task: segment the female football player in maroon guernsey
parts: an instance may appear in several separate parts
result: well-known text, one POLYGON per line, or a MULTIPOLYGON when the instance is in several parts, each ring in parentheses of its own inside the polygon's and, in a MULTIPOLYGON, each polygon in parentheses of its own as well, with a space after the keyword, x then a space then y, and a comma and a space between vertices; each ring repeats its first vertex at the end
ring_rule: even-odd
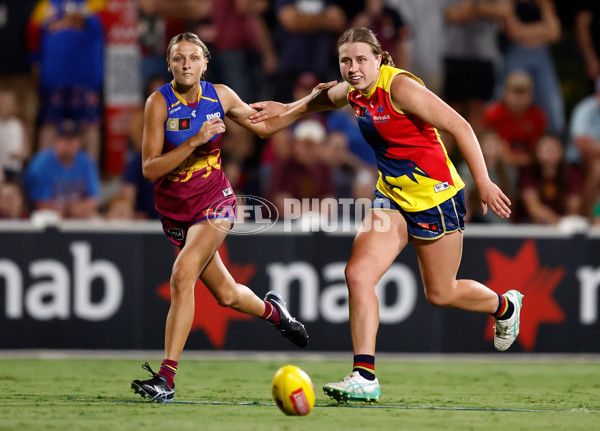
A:
POLYGON ((174 263, 170 280, 171 303, 166 322, 164 359, 157 374, 146 363, 142 367, 153 375, 149 380, 134 380, 131 385, 135 392, 156 402, 173 402, 175 386, 173 382, 179 359, 190 331, 195 311, 194 292, 195 283, 199 277, 221 306, 259 317, 271 322, 286 338, 299 347, 307 346, 308 337, 304 326, 290 315, 282 298, 276 291, 268 292, 263 301, 247 287, 236 282, 226 268, 217 251, 234 223, 236 201, 232 188, 221 167, 221 135, 225 132, 224 115, 261 136, 267 136, 279 130, 285 125, 282 120, 275 118, 261 124, 253 124, 248 117, 256 111, 241 100, 235 92, 223 85, 214 85, 201 79, 208 65, 209 52, 205 44, 194 33, 182 33, 172 39, 167 50, 167 65, 174 79, 155 91, 146 101, 142 149, 143 174, 148 181, 155 182, 156 209, 160 212, 164 233, 181 249, 174 263))
POLYGON ((354 354, 353 371, 339 382, 327 384, 323 388, 326 394, 340 401, 358 400, 365 402, 378 401, 381 393, 375 370, 376 337, 379 324, 379 305, 376 290, 376 284, 410 240, 415 244, 426 297, 432 305, 492 314, 495 320, 494 344, 497 350, 506 350, 518 336, 522 295, 514 289, 500 295, 476 281, 456 278, 461 258, 465 211, 464 184, 448 156, 437 130, 442 130, 453 135, 475 181, 485 213, 488 207, 499 217, 508 218, 510 201, 489 178, 478 141, 470 125, 455 111, 425 87, 422 81, 409 72, 395 68, 389 53, 383 51, 371 29, 353 28, 346 31, 338 41, 339 66, 344 82, 337 84, 320 84, 322 92, 286 105, 275 102, 260 102, 249 106, 262 110, 249 117, 254 123, 275 117, 292 121, 307 112, 339 108, 348 104, 352 106, 361 132, 375 152, 379 173, 372 209, 365 217, 354 241, 350 258, 345 271, 349 295, 349 315, 354 354))

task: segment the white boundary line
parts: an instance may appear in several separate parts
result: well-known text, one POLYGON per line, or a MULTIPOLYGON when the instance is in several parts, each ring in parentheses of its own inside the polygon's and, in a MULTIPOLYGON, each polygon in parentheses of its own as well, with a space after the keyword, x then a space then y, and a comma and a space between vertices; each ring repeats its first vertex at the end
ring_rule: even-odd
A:
MULTIPOLYGON (((402 362, 516 362, 555 363, 559 362, 580 363, 600 363, 600 353, 474 353, 470 354, 460 353, 399 353, 377 352, 377 362, 397 361, 402 362)), ((164 352, 160 350, 106 350, 54 349, 0 349, 0 359, 117 359, 142 360, 163 359, 164 352)), ((353 353, 349 351, 345 352, 323 352, 265 351, 215 351, 185 350, 182 356, 181 360, 251 360, 262 361, 266 360, 289 361, 320 361, 324 360, 351 361, 353 353)))
MULTIPOLYGON (((314 408, 354 408, 377 409, 414 410, 462 411, 473 412, 503 412, 528 413, 600 413, 600 410, 591 410, 586 408, 570 409, 529 409, 507 408, 497 408, 463 407, 459 406, 455 407, 426 405, 415 406, 405 405, 362 405, 359 401, 348 404, 331 403, 327 404, 320 403, 314 405, 314 408)), ((250 402, 207 401, 174 401, 164 404, 187 405, 224 406, 272 407, 276 407, 276 403, 250 402)), ((151 401, 142 399, 130 400, 90 399, 76 399, 71 401, 89 403, 99 402, 137 404, 153 404, 151 401)))

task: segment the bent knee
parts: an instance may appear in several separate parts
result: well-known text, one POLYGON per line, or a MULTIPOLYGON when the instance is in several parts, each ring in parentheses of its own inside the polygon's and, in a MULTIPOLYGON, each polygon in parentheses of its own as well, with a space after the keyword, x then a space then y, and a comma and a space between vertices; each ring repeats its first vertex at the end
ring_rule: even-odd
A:
POLYGON ((215 298, 220 306, 233 308, 237 302, 237 292, 229 290, 224 291, 220 291, 214 295, 215 298))
POLYGON ((437 307, 448 308, 452 307, 453 302, 452 295, 444 292, 434 291, 429 290, 428 292, 426 289, 426 297, 429 303, 437 307))
POLYGON ((345 269, 345 278, 349 289, 350 288, 364 285, 370 283, 369 278, 370 272, 365 270, 358 265, 352 264, 348 264, 345 269))

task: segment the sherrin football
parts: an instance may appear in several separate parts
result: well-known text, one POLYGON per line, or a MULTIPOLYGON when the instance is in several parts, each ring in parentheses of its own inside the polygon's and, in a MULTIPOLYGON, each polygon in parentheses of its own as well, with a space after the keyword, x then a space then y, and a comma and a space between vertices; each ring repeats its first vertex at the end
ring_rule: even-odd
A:
POLYGON ((303 416, 308 415, 314 406, 315 398, 314 387, 310 378, 303 370, 296 366, 292 365, 287 365, 278 369, 274 376, 272 384, 272 393, 276 404, 285 414, 303 416))

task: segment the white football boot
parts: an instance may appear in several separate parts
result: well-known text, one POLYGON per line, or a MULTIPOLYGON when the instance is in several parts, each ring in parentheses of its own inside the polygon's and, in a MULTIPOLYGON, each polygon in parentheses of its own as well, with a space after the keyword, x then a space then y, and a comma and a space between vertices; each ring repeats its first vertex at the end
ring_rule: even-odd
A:
POLYGON ((379 401, 381 394, 379 383, 377 377, 372 381, 366 379, 360 375, 358 371, 354 371, 339 382, 329 383, 323 386, 324 393, 332 399, 336 399, 340 403, 348 403, 351 401, 359 401, 364 404, 368 403, 372 404, 379 401))
POLYGON ((514 312, 510 318, 503 320, 494 319, 495 323, 494 328, 494 347, 499 351, 505 351, 511 346, 518 336, 520 329, 520 314, 522 306, 522 301, 523 295, 516 290, 510 290, 503 295, 514 305, 514 312))

